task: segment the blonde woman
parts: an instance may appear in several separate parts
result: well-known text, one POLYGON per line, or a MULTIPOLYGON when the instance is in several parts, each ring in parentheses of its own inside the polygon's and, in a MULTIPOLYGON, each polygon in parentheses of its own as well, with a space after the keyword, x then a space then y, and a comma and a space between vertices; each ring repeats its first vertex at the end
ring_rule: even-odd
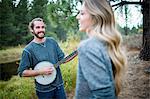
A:
POLYGON ((116 99, 121 89, 121 75, 126 63, 126 58, 120 48, 121 39, 121 35, 120 34, 115 28, 115 21, 113 12, 107 0, 83 0, 83 3, 80 12, 77 16, 77 19, 79 23, 79 31, 86 32, 87 36, 88 34, 88 39, 85 40, 80 43, 78 50, 79 58, 77 78, 76 87, 76 91, 75 98, 78 99, 116 99))

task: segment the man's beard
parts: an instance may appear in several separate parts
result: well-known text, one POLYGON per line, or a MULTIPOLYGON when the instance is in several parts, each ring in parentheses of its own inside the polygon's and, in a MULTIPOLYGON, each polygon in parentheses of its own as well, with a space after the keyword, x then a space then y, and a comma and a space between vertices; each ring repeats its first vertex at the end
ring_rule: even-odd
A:
POLYGON ((43 32, 39 32, 36 34, 37 33, 33 33, 37 38, 42 39, 45 37, 45 33, 46 32, 41 31, 43 32), (39 34, 42 33, 44 34, 44 36, 40 37, 38 34, 39 34))

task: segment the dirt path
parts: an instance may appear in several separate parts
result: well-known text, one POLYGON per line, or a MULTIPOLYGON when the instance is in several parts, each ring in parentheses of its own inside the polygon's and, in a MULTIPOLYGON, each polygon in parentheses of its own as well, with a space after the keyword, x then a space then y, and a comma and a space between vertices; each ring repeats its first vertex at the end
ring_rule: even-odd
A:
POLYGON ((138 58, 139 52, 140 51, 130 51, 128 54, 128 68, 126 77, 123 84, 123 89, 119 97, 119 99, 150 99, 150 74, 146 74, 144 71, 145 67, 150 66, 150 62, 146 61, 143 61, 138 58))

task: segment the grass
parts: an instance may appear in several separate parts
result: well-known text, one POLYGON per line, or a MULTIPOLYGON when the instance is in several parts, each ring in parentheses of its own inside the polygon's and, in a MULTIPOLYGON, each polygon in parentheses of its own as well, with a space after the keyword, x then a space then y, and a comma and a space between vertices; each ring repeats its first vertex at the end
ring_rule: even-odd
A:
POLYGON ((20 45, 16 47, 12 47, 5 49, 7 50, 0 50, 0 63, 6 63, 15 61, 20 59, 22 51, 24 46, 20 46, 20 45))
MULTIPOLYGON (((34 85, 34 78, 30 77, 31 78, 24 78, 26 77, 21 78, 17 76, 13 76, 9 81, 0 81, 0 99, 37 99, 35 92, 34 85)), ((61 68, 62 74, 64 80, 65 88, 66 92, 70 92, 70 91, 74 90, 76 82, 76 76, 77 60, 77 56, 76 58, 65 64, 62 64, 60 68, 61 68)), ((22 51, 24 47, 25 46, 16 46, 18 47, 10 48, 9 48, 5 50, 1 50, 0 53, 0 63, 4 63, 20 59, 22 51)), ((79 42, 79 40, 75 38, 71 38, 64 42, 65 43, 59 42, 60 46, 65 53, 66 55, 71 53, 74 49, 75 50, 79 42)))
POLYGON ((34 90, 34 85, 33 80, 34 82, 33 78, 19 78, 18 76, 14 76, 11 80, 7 81, 1 81, 0 84, 0 99, 32 99, 34 97, 36 99, 36 96, 34 90))

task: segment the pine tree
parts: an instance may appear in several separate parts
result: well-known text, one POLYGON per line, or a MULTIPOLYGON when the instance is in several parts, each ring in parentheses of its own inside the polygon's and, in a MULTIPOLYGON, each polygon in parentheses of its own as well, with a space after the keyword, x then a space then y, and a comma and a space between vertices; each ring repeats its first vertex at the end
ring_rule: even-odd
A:
POLYGON ((15 29, 13 22, 14 24, 14 15, 13 10, 14 6, 12 0, 2 0, 0 3, 0 12, 1 10, 0 19, 0 24, 1 22, 0 27, 0 31, 1 29, 0 34, 0 46, 2 49, 2 45, 5 46, 11 45, 15 45, 16 38, 15 35, 16 27, 15 29))
POLYGON ((34 0, 32 3, 31 10, 30 15, 31 13, 32 18, 39 17, 43 18, 46 23, 47 21, 47 7, 46 9, 48 1, 46 0, 34 0))
POLYGON ((17 27, 16 36, 19 41, 18 43, 21 43, 23 39, 21 39, 25 36, 27 36, 28 32, 28 25, 30 17, 29 18, 28 4, 29 4, 27 0, 20 0, 18 4, 15 8, 14 13, 15 11, 15 26, 17 27))

